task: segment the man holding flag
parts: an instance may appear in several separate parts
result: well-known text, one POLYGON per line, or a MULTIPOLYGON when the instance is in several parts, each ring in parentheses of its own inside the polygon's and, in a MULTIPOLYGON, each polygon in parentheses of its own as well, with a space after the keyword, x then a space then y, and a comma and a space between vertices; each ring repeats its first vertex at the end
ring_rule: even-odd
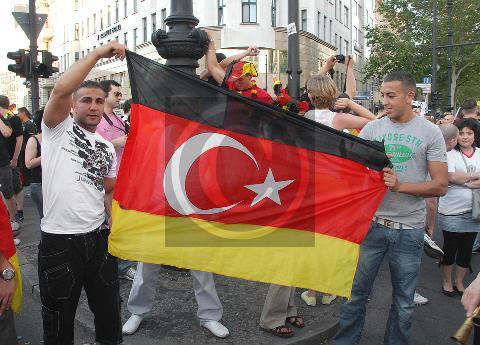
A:
POLYGON ((388 257, 393 290, 392 303, 383 341, 387 345, 408 344, 411 330, 411 318, 414 308, 414 295, 419 273, 423 248, 426 209, 424 198, 437 197, 445 194, 448 186, 445 143, 439 128, 425 119, 415 115, 411 105, 416 93, 416 82, 411 74, 401 71, 391 73, 385 76, 381 89, 387 116, 379 120, 368 123, 361 131, 360 138, 384 142, 386 153, 390 155, 393 168, 384 168, 384 182, 389 190, 375 214, 369 231, 360 248, 360 256, 353 284, 351 299, 342 306, 340 318, 340 328, 334 339, 334 345, 351 345, 359 343, 365 319, 366 307, 377 274, 384 257, 388 257), (432 177, 427 182, 427 174, 432 177))

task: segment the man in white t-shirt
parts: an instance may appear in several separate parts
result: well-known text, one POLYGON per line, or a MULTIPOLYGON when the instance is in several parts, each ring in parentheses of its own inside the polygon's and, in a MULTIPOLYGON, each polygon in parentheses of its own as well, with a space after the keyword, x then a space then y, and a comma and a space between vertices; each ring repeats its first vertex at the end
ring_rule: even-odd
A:
POLYGON ((110 216, 111 204, 105 203, 106 195, 112 192, 116 174, 116 160, 113 145, 95 132, 104 110, 105 93, 97 82, 83 80, 101 58, 115 57, 123 59, 125 55, 125 47, 113 41, 96 49, 74 64, 59 78, 46 105, 42 125, 42 172, 44 217, 41 221, 41 237, 38 266, 45 345, 58 344, 74 344, 74 320, 81 289, 85 289, 90 307, 95 319, 95 342, 103 344, 118 344, 122 343, 117 259, 108 253, 107 242, 109 232, 103 228, 105 212, 110 216), (72 106, 73 118, 68 115, 72 106))

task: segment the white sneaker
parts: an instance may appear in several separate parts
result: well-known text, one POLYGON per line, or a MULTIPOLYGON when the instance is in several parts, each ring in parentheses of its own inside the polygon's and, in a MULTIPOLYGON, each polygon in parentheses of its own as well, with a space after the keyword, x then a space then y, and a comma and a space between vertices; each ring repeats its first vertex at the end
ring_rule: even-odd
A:
POLYGON ((135 333, 140 325, 143 319, 143 317, 138 315, 132 314, 125 324, 123 325, 122 329, 122 333, 126 335, 130 335, 135 333))
POLYGON ((10 224, 11 222, 12 231, 17 232, 18 232, 19 228, 20 228, 20 224, 19 223, 15 221, 11 221, 10 224))
POLYGON ((212 334, 216 336, 216 337, 223 338, 228 337, 229 333, 228 329, 219 322, 217 321, 209 320, 211 321, 206 321, 201 323, 201 326, 209 330, 212 334))
POLYGON ((415 291, 414 298, 414 304, 417 305, 424 305, 428 303, 428 299, 425 297, 424 297, 415 291))
POLYGON ((424 250, 426 255, 432 258, 436 259, 440 259, 443 257, 444 253, 442 249, 431 239, 427 233, 425 233, 424 236, 424 250))
POLYGON ((121 278, 126 279, 132 281, 134 280, 136 272, 136 269, 133 267, 129 267, 127 271, 119 276, 121 278))
POLYGON ((17 246, 21 243, 21 240, 15 237, 13 240, 14 240, 14 245, 17 246))

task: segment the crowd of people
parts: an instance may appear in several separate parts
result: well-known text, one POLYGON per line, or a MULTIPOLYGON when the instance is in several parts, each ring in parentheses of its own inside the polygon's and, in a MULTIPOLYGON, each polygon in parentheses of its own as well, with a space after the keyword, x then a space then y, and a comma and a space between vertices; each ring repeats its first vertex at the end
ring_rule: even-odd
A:
MULTIPOLYGON (((254 100, 292 110, 308 119, 341 131, 358 130, 361 138, 383 142, 393 165, 383 169, 383 179, 388 190, 372 221, 371 228, 362 244, 350 299, 342 303, 339 329, 333 340, 334 344, 359 344, 364 325, 367 303, 382 260, 388 260, 392 277, 393 299, 383 342, 387 344, 409 344, 414 304, 426 304, 428 299, 416 293, 423 250, 440 260, 442 276, 442 292, 449 297, 460 295, 469 316, 480 303, 480 276, 466 289, 464 277, 471 271, 471 253, 480 251, 480 219, 475 219, 474 194, 480 187, 480 155, 477 151, 480 130, 476 101, 466 100, 458 117, 446 112, 436 124, 417 114, 412 107, 416 94, 415 78, 408 73, 400 71, 385 75, 381 88, 383 108, 380 114, 374 114, 352 100, 356 92, 352 58, 346 59, 347 81, 342 94, 328 74, 338 62, 334 56, 329 58, 318 74, 311 76, 305 86, 305 93, 300 100, 292 100, 280 86, 273 96, 255 84, 257 74, 254 64, 242 59, 259 54, 257 47, 250 47, 244 52, 229 58, 216 52, 214 41, 210 39, 206 57, 207 69, 200 75, 203 79, 254 100), (443 234, 443 250, 432 241, 435 217, 443 234)), ((146 315, 152 310, 160 265, 122 261, 109 254, 107 244, 111 222, 112 193, 129 131, 128 117, 121 117, 114 112, 122 99, 122 86, 111 79, 99 83, 84 79, 101 58, 125 58, 125 47, 113 41, 95 49, 73 65, 58 80, 45 107, 32 116, 27 108, 19 108, 17 114, 6 96, 0 96, 0 177, 1 191, 8 211, 14 245, 21 243, 16 236, 22 229, 24 193, 27 186, 41 220, 38 270, 45 344, 73 344, 74 319, 81 291, 85 290, 95 322, 95 341, 99 344, 121 344, 124 335, 131 335, 137 331, 146 315), (131 315, 123 325, 120 314, 119 280, 122 277, 133 281, 127 305, 131 315)), ((290 337, 306 323, 294 304, 295 287, 270 284, 259 321, 260 327, 275 336, 290 337)), ((221 322, 223 310, 212 273, 191 270, 194 294, 197 302, 199 324, 218 338, 228 337, 230 330, 221 322)), ((12 314, 8 313, 15 284, 15 271, 0 250, 0 336, 8 344, 16 344, 12 314)), ((309 289, 300 295, 308 306, 315 306, 317 292, 309 289)), ((321 304, 330 304, 337 296, 323 294, 321 304)), ((130 100, 123 104, 125 115, 130 112, 130 100)))

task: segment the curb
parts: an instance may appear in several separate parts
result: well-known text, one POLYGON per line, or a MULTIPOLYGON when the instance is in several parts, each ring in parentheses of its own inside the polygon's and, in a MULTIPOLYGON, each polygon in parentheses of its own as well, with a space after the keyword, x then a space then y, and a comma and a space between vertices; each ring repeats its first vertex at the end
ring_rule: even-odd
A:
MULTIPOLYGON (((272 335, 272 344, 285 345, 320 345, 326 340, 334 336, 338 328, 338 321, 332 321, 319 328, 313 327, 299 331, 295 337, 291 339, 287 339, 277 338, 272 335)), ((38 279, 37 267, 26 259, 20 248, 17 248, 17 254, 19 261, 22 278, 22 282, 31 292, 35 300, 41 303, 40 293, 38 279)), ((78 308, 75 317, 76 324, 93 333, 95 332, 93 321, 93 315, 89 311, 82 308, 78 308)), ((124 345, 132 344, 145 344, 154 339, 138 335, 133 339, 124 336, 124 345)))

